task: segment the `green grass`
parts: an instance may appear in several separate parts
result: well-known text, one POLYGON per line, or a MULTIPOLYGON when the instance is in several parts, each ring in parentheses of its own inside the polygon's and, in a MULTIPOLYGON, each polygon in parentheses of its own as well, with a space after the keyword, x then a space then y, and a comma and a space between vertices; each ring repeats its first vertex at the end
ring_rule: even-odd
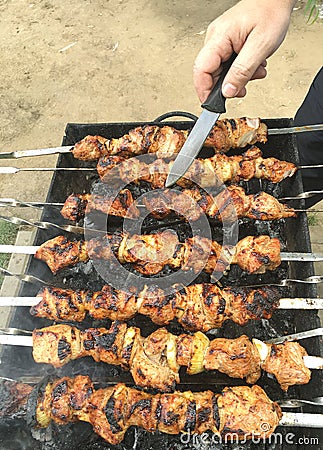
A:
MULTIPOLYGON (((0 221, 0 244, 14 244, 19 227, 10 223, 2 221, 0 221)), ((0 267, 5 268, 7 268, 11 255, 9 254, 0 254, 0 267)), ((0 288, 3 282, 4 276, 0 274, 0 288)))
POLYGON ((307 23, 311 25, 316 22, 319 16, 320 11, 319 10, 319 6, 322 3, 316 0, 308 0, 305 6, 305 11, 304 9, 305 14, 307 17, 307 23))
POLYGON ((309 226, 313 226, 318 225, 320 221, 319 222, 319 218, 318 218, 316 213, 309 213, 307 216, 308 220, 308 224, 309 226))

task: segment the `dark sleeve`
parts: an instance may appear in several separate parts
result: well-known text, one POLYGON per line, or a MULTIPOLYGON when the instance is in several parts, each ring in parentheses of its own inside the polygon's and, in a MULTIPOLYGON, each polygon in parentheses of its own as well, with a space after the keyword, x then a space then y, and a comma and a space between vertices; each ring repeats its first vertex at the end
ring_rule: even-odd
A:
MULTIPOLYGON (((316 76, 302 104, 296 114, 294 121, 296 126, 316 124, 323 124, 323 66, 316 76)), ((304 165, 313 164, 323 164, 323 131, 316 131, 318 132, 297 133, 297 141, 300 157, 300 163, 304 165)), ((305 177, 323 178, 323 170, 316 169, 306 170, 306 175, 304 172, 305 177)))

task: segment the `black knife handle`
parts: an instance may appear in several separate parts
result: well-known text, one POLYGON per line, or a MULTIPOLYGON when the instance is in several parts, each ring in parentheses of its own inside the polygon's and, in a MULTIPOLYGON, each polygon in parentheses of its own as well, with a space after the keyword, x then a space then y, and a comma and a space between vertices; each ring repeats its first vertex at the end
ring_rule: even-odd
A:
POLYGON ((222 93, 222 87, 223 81, 225 77, 237 55, 236 53, 233 53, 229 59, 222 64, 222 71, 217 82, 206 100, 201 106, 206 109, 212 112, 218 113, 222 113, 226 112, 225 103, 226 99, 222 93))

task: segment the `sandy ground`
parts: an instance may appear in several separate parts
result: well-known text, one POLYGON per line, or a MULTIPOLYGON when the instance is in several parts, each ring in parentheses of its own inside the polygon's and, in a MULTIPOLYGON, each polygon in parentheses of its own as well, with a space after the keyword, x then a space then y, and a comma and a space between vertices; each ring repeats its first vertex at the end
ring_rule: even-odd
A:
MULTIPOLYGON (((0 52, 1 68, 0 99, 0 151, 7 151, 60 145, 66 124, 70 122, 101 122, 150 120, 167 111, 184 110, 199 114, 200 107, 192 82, 192 67, 195 57, 202 45, 207 24, 236 2, 227 0, 223 1, 169 0, 160 1, 138 0, 69 0, 40 0, 36 2, 19 0, 0 0, 0 52)), ((246 99, 227 101, 227 117, 258 116, 265 118, 293 117, 303 99, 314 76, 322 64, 323 22, 306 25, 301 1, 293 15, 289 33, 281 48, 269 59, 267 80, 251 82, 246 99)), ((40 201, 45 197, 50 175, 20 173, 15 175, 2 175, 0 179, 0 196, 40 201)), ((54 166, 55 157, 2 161, 1 165, 30 166, 54 166)), ((24 218, 31 212, 24 210, 24 218)))
MULTIPOLYGON (((0 42, 1 72, 0 95, 0 151, 6 151, 59 145, 67 122, 104 122, 150 120, 167 111, 182 110, 199 113, 200 107, 192 82, 192 66, 195 57, 202 45, 206 28, 210 21, 236 2, 230 1, 165 0, 161 2, 142 0, 71 0, 67 3, 61 0, 49 1, 0 0, 0 42)), ((267 79, 250 83, 246 99, 227 101, 227 116, 292 117, 303 99, 312 80, 322 63, 323 26, 319 23, 309 26, 304 18, 303 10, 295 10, 289 33, 283 45, 269 61, 267 79)), ((2 176, 0 180, 0 195, 30 200, 42 197, 49 176, 20 173, 14 176, 2 176)), ((16 161, 15 166, 49 166, 55 161, 55 157, 16 161)))

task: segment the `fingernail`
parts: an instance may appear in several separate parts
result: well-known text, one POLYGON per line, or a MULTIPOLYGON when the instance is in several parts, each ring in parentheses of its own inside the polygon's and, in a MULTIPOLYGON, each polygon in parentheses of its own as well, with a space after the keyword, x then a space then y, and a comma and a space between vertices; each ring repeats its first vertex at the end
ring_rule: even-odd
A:
POLYGON ((238 93, 238 88, 230 83, 227 83, 223 86, 222 91, 224 96, 227 97, 233 97, 237 95, 238 93))

